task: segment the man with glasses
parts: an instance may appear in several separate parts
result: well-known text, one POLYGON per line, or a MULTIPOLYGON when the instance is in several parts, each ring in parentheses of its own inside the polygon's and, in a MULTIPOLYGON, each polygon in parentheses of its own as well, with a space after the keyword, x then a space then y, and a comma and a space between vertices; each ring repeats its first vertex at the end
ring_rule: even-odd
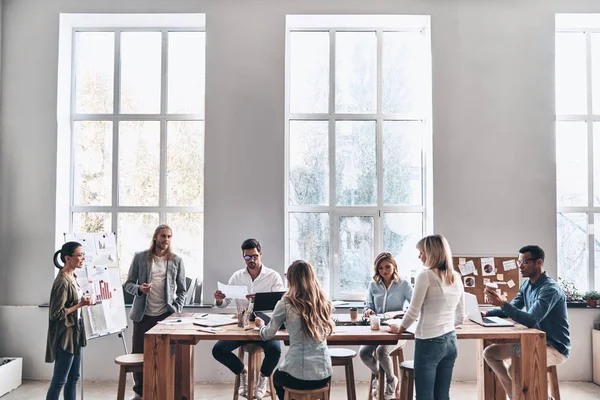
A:
MULTIPOLYGON (((561 364, 567 360, 571 346, 565 294, 555 280, 549 277, 543 268, 545 253, 539 246, 530 245, 520 248, 517 264, 523 277, 529 279, 522 284, 517 295, 512 301, 508 302, 493 289, 486 287, 485 291, 487 302, 500 307, 491 309, 484 315, 491 316, 508 317, 520 324, 546 332, 547 354, 547 365, 551 366, 561 364), (526 311, 521 310, 525 307, 526 311)), ((520 357, 520 344, 494 344, 487 347, 483 353, 484 358, 499 379, 510 399, 512 395, 512 384, 511 373, 503 361, 511 359, 513 354, 520 357)))
MULTIPOLYGON (((249 342, 241 341, 226 341, 220 340, 214 346, 212 352, 214 358, 240 377, 239 395, 244 397, 261 399, 265 396, 268 385, 268 378, 273 372, 279 361, 281 353, 280 341, 267 341, 251 342, 262 347, 265 355, 261 368, 259 378, 253 394, 248 394, 248 368, 232 351, 249 342)), ((247 267, 235 272, 229 280, 228 285, 246 286, 248 290, 247 300, 253 300, 255 293, 281 291, 285 290, 281 276, 275 271, 266 267, 262 263, 262 253, 260 243, 255 239, 247 239, 241 244, 242 254, 247 267)), ((214 293, 215 305, 222 308, 227 307, 233 299, 227 298, 227 294, 218 290, 214 293)), ((249 301, 236 299, 238 309, 247 307, 249 301)))

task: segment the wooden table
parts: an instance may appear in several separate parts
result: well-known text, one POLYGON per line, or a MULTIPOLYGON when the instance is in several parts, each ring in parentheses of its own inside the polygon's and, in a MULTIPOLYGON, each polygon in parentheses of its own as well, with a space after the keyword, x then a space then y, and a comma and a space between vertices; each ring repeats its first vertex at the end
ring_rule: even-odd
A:
MULTIPOLYGON (((222 331, 207 334, 191 323, 174 325, 157 325, 146 333, 144 344, 144 379, 143 396, 145 400, 162 400, 183 399, 190 400, 194 398, 194 346, 201 340, 261 341, 257 330, 245 330, 234 325, 224 326, 222 331)), ((513 400, 548 400, 545 332, 518 325, 511 327, 483 327, 473 323, 467 323, 456 331, 458 339, 476 339, 478 343, 478 399, 483 400, 505 400, 507 395, 491 370, 485 363, 481 355, 485 347, 493 343, 521 343, 521 357, 513 359, 515 374, 513 385, 513 400)), ((327 339, 329 345, 395 344, 398 340, 414 340, 413 334, 390 334, 385 327, 378 331, 373 331, 367 326, 343 326, 327 339)), ((287 332, 280 330, 273 339, 286 341, 288 337, 287 332)), ((195 314, 181 313, 170 318, 190 318, 195 314)))

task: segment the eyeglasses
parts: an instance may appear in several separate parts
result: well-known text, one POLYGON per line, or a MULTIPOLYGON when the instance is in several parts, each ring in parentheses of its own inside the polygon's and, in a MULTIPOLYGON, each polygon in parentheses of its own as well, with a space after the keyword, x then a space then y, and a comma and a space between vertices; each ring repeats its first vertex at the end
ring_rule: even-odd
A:
POLYGON ((259 258, 259 254, 255 254, 253 255, 246 255, 242 257, 247 261, 252 260, 257 260, 259 258))
POLYGON ((78 254, 74 254, 70 256, 72 257, 85 257, 85 253, 80 253, 78 254))
POLYGON ((530 259, 521 260, 517 260, 516 263, 519 267, 524 264, 527 264, 528 262, 537 260, 539 258, 528 258, 530 259))

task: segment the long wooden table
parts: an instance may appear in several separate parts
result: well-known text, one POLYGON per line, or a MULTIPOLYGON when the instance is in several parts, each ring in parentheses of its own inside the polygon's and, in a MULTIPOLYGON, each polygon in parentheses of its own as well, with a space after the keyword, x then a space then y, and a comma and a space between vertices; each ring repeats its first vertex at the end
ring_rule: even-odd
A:
MULTIPOLYGON (((191 323, 176 325, 157 325, 146 333, 144 344, 144 377, 143 396, 145 400, 189 400, 194 399, 194 347, 201 340, 261 341, 257 330, 245 330, 235 325, 225 325, 221 331, 214 333, 206 333, 191 323)), ((483 327, 473 323, 467 323, 456 331, 458 339, 476 339, 478 343, 477 359, 478 365, 478 399, 483 400, 505 400, 507 396, 492 371, 485 363, 481 355, 485 347, 493 343, 519 343, 521 347, 521 356, 513 359, 515 375, 513 385, 513 400, 548 400, 545 332, 518 325, 511 327, 483 327)), ((393 344, 400 340, 414 340, 413 334, 391 334, 385 327, 378 331, 373 331, 367 326, 343 326, 327 339, 329 345, 393 344)), ((279 331, 273 339, 285 341, 289 339, 286 331, 279 331)), ((171 318, 192 318, 195 314, 184 313, 171 316, 171 318)))

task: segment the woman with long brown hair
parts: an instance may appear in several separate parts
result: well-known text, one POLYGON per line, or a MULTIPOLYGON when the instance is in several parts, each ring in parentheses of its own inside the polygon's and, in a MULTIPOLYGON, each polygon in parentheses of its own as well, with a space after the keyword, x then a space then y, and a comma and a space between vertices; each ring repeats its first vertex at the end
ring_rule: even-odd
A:
POLYGON ((268 340, 274 337, 284 322, 289 335, 290 345, 286 357, 274 374, 274 385, 279 399, 284 400, 284 386, 293 389, 314 389, 326 386, 330 382, 332 371, 331 359, 328 353, 326 339, 333 331, 335 325, 331 318, 332 305, 320 287, 312 266, 307 261, 300 260, 292 262, 287 271, 288 291, 276 305, 271 319, 265 327, 264 321, 257 317, 255 323, 260 329, 260 335, 263 340, 268 340))
POLYGON ((414 365, 416 396, 417 400, 450 400, 449 394, 453 369, 457 355, 457 342, 455 327, 462 324, 465 316, 463 295, 464 291, 460 277, 453 267, 451 250, 447 240, 442 235, 436 234, 422 238, 418 243, 419 258, 426 268, 418 274, 410 306, 399 327, 391 325, 390 330, 396 333, 402 333, 418 319, 415 335, 414 365))

